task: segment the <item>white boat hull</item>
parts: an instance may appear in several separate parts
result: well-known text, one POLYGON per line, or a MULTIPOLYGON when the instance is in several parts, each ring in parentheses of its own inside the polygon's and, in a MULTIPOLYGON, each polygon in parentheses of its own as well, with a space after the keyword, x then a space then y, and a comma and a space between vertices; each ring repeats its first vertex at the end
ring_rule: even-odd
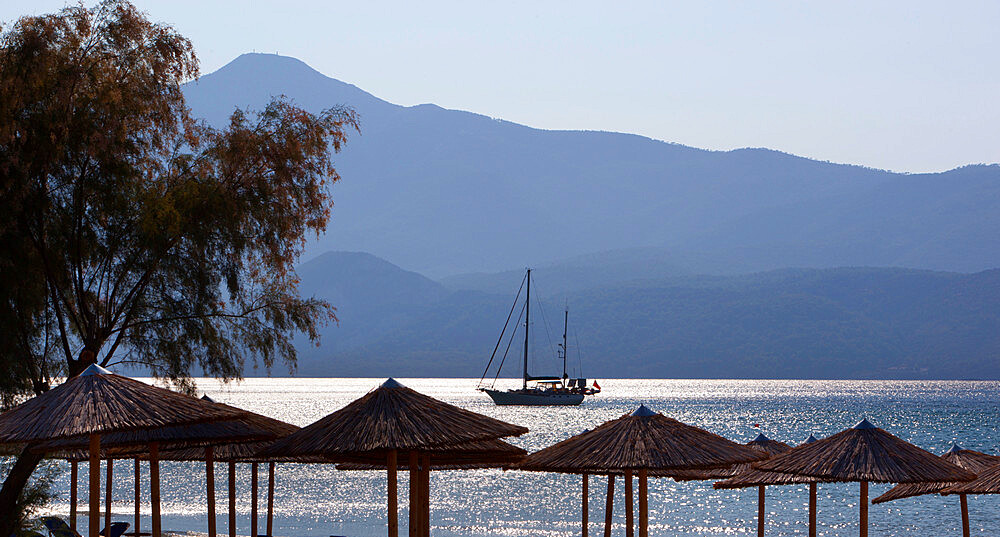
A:
POLYGON ((539 390, 515 390, 505 391, 485 389, 483 391, 491 397, 496 405, 505 406, 511 405, 530 406, 573 406, 581 404, 584 399, 584 395, 580 393, 557 393, 539 390))

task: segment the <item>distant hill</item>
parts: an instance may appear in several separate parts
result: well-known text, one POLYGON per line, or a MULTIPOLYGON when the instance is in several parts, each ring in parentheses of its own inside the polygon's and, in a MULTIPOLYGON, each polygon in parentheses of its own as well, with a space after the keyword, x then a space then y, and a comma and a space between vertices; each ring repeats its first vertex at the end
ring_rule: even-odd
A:
MULTIPOLYGON (((649 279, 609 280, 571 260, 555 265, 574 268, 583 277, 543 296, 542 309, 533 313, 534 354, 541 369, 558 370, 549 341, 560 337, 562 305, 570 304, 570 347, 582 350, 583 374, 593 377, 743 378, 1000 378, 1000 269, 968 274, 917 270, 868 268, 789 269, 735 276, 681 275, 649 279)), ((341 324, 326 329, 321 347, 300 346, 299 376, 479 376, 483 371, 523 274, 511 272, 481 279, 497 290, 453 290, 364 253, 328 253, 300 268, 303 292, 329 298, 338 308, 341 324)), ((554 272, 539 278, 542 293, 559 287, 554 272)), ((517 356, 512 354, 505 369, 508 376, 517 374, 517 356)), ((580 359, 571 349, 571 367, 579 371, 580 359)))
MULTIPOLYGON (((896 266, 972 273, 1000 265, 1000 166, 972 166, 943 173, 907 175, 854 166, 815 161, 767 149, 708 151, 628 134, 587 131, 549 131, 428 104, 409 107, 390 104, 354 86, 322 75, 294 58, 263 54, 248 54, 184 87, 194 114, 220 125, 235 106, 263 107, 271 95, 284 94, 313 112, 343 103, 360 112, 363 134, 353 136, 336 160, 344 181, 334 187, 335 206, 328 233, 309 247, 308 258, 333 249, 371 252, 433 277, 547 265, 559 260, 605 251, 654 252, 658 264, 691 273, 732 274, 789 267, 896 266)), ((458 287, 481 286, 474 279, 446 280, 445 284, 458 287)))
POLYGON ((406 271, 386 261, 366 253, 354 252, 328 252, 299 266, 300 291, 303 296, 316 296, 329 301, 337 310, 338 324, 327 332, 331 335, 323 341, 325 353, 358 346, 413 320, 415 312, 441 301, 450 294, 443 286, 417 273, 406 271))

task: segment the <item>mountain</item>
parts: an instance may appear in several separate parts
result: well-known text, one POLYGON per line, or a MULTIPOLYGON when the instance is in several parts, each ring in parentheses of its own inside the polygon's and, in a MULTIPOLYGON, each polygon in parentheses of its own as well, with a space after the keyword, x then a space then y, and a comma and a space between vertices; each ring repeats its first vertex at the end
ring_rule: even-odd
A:
MULTIPOLYGON (((692 274, 695 264, 692 260, 682 259, 666 249, 646 248, 631 248, 599 252, 578 256, 533 267, 533 280, 548 293, 566 293, 618 282, 692 274)), ((511 292, 511 283, 520 280, 524 274, 524 268, 493 273, 466 273, 443 278, 439 281, 450 290, 472 290, 503 294, 511 292)))
MULTIPOLYGON (((336 308, 337 323, 326 331, 331 335, 323 340, 323 352, 328 353, 354 347, 392 331, 398 325, 411 322, 417 313, 430 304, 438 303, 450 294, 443 286, 419 274, 405 270, 369 254, 358 252, 327 252, 299 266, 297 270, 300 280, 300 293, 304 296, 318 297, 328 301, 336 308)), ((298 341, 300 349, 305 345, 305 341, 298 341)))
POLYGON ((899 266, 971 273, 1000 265, 1000 168, 996 166, 971 166, 943 173, 906 175, 862 167, 821 162, 766 149, 708 151, 628 134, 606 132, 541 130, 468 112, 449 110, 430 104, 406 107, 388 103, 354 86, 322 75, 294 58, 249 53, 185 86, 185 95, 195 115, 219 126, 235 106, 261 108, 272 95, 284 94, 309 111, 318 111, 341 103, 355 108, 361 117, 362 133, 352 136, 336 162, 343 179, 332 191, 336 204, 327 234, 309 245, 308 258, 329 250, 357 250, 388 258, 434 278, 466 273, 492 273, 516 267, 550 265, 560 260, 610 250, 647 259, 652 251, 662 272, 730 274, 788 267, 899 266))
MULTIPOLYGON (((562 292, 545 293, 552 287, 543 279, 541 307, 533 310, 533 350, 539 373, 561 370, 551 344, 561 335, 561 310, 566 303, 570 308, 571 370, 596 378, 638 377, 669 378, 1000 378, 1000 281, 1000 269, 971 274, 891 268, 786 269, 734 276, 676 275, 667 278, 602 281, 580 268, 585 277, 562 292)), ((453 290, 366 254, 327 253, 301 267, 302 289, 336 303, 341 324, 325 329, 321 347, 300 345, 299 376, 414 376, 477 377, 482 374, 523 274, 505 272, 482 281, 506 283, 498 292, 469 289, 453 290)), ((518 376, 519 343, 514 341, 503 375, 518 376)), ((555 266, 578 266, 568 260, 555 266)))

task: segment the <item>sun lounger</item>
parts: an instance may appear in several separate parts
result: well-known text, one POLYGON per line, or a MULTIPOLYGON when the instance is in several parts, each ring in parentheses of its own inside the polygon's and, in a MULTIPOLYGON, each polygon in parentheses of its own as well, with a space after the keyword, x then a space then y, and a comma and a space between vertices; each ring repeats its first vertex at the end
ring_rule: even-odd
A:
POLYGON ((108 527, 103 530, 100 534, 105 537, 121 537, 129 527, 129 523, 121 522, 114 522, 108 527))
POLYGON ((56 517, 42 517, 41 520, 51 537, 81 537, 80 534, 75 531, 64 521, 60 518, 56 517))
MULTIPOLYGON (((79 533, 75 531, 63 520, 57 517, 42 517, 41 520, 47 529, 51 537, 82 537, 79 533)), ((116 522, 105 528, 99 534, 105 537, 121 537, 130 526, 127 522, 116 522)))

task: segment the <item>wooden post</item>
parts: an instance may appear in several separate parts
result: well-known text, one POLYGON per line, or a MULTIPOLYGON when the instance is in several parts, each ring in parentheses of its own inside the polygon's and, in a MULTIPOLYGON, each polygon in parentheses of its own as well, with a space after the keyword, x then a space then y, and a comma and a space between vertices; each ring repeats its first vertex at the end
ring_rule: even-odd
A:
POLYGON ((397 460, 398 454, 396 450, 390 450, 387 456, 387 515, 388 537, 398 537, 398 520, 397 497, 397 460))
POLYGON ((89 537, 99 537, 100 529, 100 435, 92 433, 89 437, 89 500, 88 531, 89 537))
POLYGON ((758 537, 764 537, 765 521, 765 487, 761 484, 758 488, 758 502, 757 531, 758 537))
POLYGON ((817 514, 817 489, 818 485, 814 482, 809 484, 809 537, 816 537, 817 533, 817 526, 816 522, 817 514))
POLYGON ((860 486, 860 516, 859 525, 860 537, 867 537, 868 533, 868 481, 861 481, 860 486))
POLYGON ((273 511, 274 499, 275 477, 275 463, 270 461, 268 469, 268 510, 266 528, 266 533, 268 537, 273 537, 273 511))
POLYGON ((251 519, 250 523, 251 527, 250 537, 257 537, 258 531, 258 462, 251 462, 251 519))
POLYGON ((75 532, 77 529, 77 500, 78 462, 74 460, 75 461, 71 461, 71 472, 70 495, 70 526, 75 532))
POLYGON ((582 537, 588 537, 589 515, 589 475, 583 472, 582 477, 582 537))
POLYGON ((409 471, 409 509, 408 532, 409 537, 418 537, 420 524, 419 517, 420 508, 419 493, 420 472, 419 471, 419 458, 416 451, 410 451, 408 459, 409 471))
POLYGON ((109 458, 106 460, 105 507, 105 517, 104 528, 110 528, 112 513, 112 489, 113 467, 113 459, 109 458))
POLYGON ((216 503, 215 485, 214 466, 215 462, 214 457, 214 446, 209 446, 205 448, 206 468, 206 483, 207 503, 208 533, 209 537, 217 537, 217 526, 216 503))
POLYGON ((236 496, 235 492, 236 482, 236 462, 230 461, 228 466, 229 488, 228 486, 229 502, 228 516, 229 524, 228 528, 230 537, 236 537, 236 496))
POLYGON ((640 537, 648 537, 648 499, 647 476, 647 469, 639 469, 639 489, 640 529, 640 537))
POLYGON ((624 476, 625 482, 626 523, 626 537, 634 537, 634 510, 633 487, 633 478, 632 469, 627 469, 624 476))
POLYGON ((615 476, 611 473, 608 477, 606 508, 604 530, 604 537, 611 537, 611 528, 613 509, 614 487, 615 476))
POLYGON ((141 532, 140 528, 141 516, 141 463, 139 458, 134 459, 134 532, 136 537, 140 537, 141 532))
POLYGON ((960 494, 960 502, 962 519, 963 529, 963 537, 970 537, 970 528, 967 498, 966 494, 960 494))
POLYGON ((430 537, 430 511, 429 488, 429 482, 431 459, 429 455, 426 454, 421 457, 422 460, 421 497, 423 505, 421 516, 423 526, 422 527, 423 532, 422 537, 430 537))
POLYGON ((152 537, 161 537, 160 497, 159 468, 159 446, 157 442, 153 442, 149 446, 150 487, 151 507, 152 531, 152 537))

